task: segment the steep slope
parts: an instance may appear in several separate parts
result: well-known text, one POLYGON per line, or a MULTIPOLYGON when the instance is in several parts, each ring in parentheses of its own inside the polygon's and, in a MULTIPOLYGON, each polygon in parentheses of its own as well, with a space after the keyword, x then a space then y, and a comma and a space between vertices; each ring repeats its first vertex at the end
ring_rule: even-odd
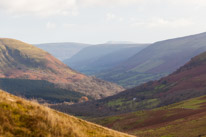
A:
POLYGON ((104 81, 98 79, 93 77, 88 77, 75 71, 71 69, 60 61, 52 56, 48 53, 40 49, 28 44, 12 39, 0 39, 0 78, 18 78, 22 79, 41 80, 45 80, 54 83, 60 87, 85 94, 94 98, 100 98, 112 95, 117 93, 123 90, 120 86, 104 81))
POLYGON ((134 88, 125 91, 113 96, 100 100, 70 106, 64 105, 60 105, 57 109, 76 115, 90 116, 94 117, 101 116, 106 116, 134 111, 155 108, 161 106, 167 105, 181 101, 187 99, 200 96, 206 94, 206 56, 206 52, 205 52, 193 58, 185 65, 172 74, 157 81, 152 81, 134 88))
POLYGON ((108 81, 114 82, 124 86, 125 87, 133 87, 139 84, 153 80, 158 79, 173 72, 181 66, 185 64, 187 62, 193 57, 201 53, 202 52, 206 51, 206 33, 202 33, 200 34, 195 35, 179 38, 173 39, 157 42, 153 44, 152 44, 135 55, 127 60, 123 63, 122 63, 108 71, 98 75, 98 77, 108 81))
POLYGON ((91 46, 83 49, 75 55, 69 59, 64 61, 65 63, 74 69, 79 71, 85 74, 93 75, 98 74, 98 72, 109 69, 124 61, 133 55, 134 55, 147 46, 149 45, 147 44, 112 44, 106 43, 108 44, 103 44, 91 46))
POLYGON ((139 111, 120 115, 94 119, 92 121, 110 128, 136 135, 143 137, 158 137, 162 136, 183 137, 185 136, 190 137, 206 136, 206 129, 205 131, 206 123, 206 96, 202 96, 200 97, 191 99, 167 106, 155 109, 149 110, 139 111))
POLYGON ((65 42, 67 43, 51 43, 39 44, 35 44, 36 47, 43 49, 43 50, 48 52, 54 56, 55 57, 62 61, 71 57, 77 53, 82 49, 91 45, 87 44, 77 43, 67 42, 65 42))
POLYGON ((0 136, 11 137, 21 136, 28 137, 32 136, 39 137, 92 137, 90 136, 97 137, 106 137, 110 136, 115 137, 130 137, 130 135, 125 134, 105 128, 85 121, 65 114, 58 112, 33 102, 27 101, 18 97, 16 97, 0 90, 0 136))

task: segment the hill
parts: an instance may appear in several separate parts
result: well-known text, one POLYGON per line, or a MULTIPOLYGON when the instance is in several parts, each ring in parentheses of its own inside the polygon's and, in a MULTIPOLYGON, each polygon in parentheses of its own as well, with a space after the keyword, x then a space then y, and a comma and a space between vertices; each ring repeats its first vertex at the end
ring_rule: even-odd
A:
POLYGON ((92 137, 90 136, 97 137, 106 137, 110 136, 115 137, 132 137, 132 136, 102 127, 68 115, 64 114, 40 105, 36 103, 25 100, 14 96, 0 90, 0 136, 11 137, 21 136, 28 137, 32 136, 39 137, 92 137))
POLYGON ((151 80, 155 80, 172 73, 187 62, 193 57, 205 51, 206 51, 206 33, 202 33, 200 34, 194 35, 178 38, 157 42, 153 44, 150 45, 130 58, 124 62, 116 66, 111 69, 101 73, 97 74, 97 77, 105 80, 117 83, 127 88, 136 86, 142 83, 143 83, 147 82, 151 80))
POLYGON ((206 94, 206 82, 205 84, 206 78, 206 52, 205 52, 193 58, 186 64, 170 75, 159 80, 149 82, 136 87, 125 91, 113 96, 108 97, 100 100, 73 105, 70 106, 66 105, 61 105, 55 108, 68 113, 81 116, 94 117, 114 115, 119 114, 140 110, 150 109, 162 106, 167 105, 195 97, 201 96, 206 94))
POLYGON ((70 90, 66 89, 60 88, 54 84, 47 81, 42 80, 38 80, 20 79, 16 79, 0 78, 0 89, 1 89, 15 95, 23 97, 30 99, 35 99, 39 101, 37 102, 44 103, 51 103, 49 104, 61 103, 65 102, 76 103, 83 101, 82 99, 84 98, 88 98, 89 100, 93 100, 93 98, 84 94, 70 90))
POLYGON ((206 137, 206 132, 205 128, 206 124, 206 96, 202 96, 200 97, 191 99, 180 102, 167 106, 161 107, 156 109, 140 111, 130 113, 102 118, 93 119, 92 121, 110 128, 136 135, 143 137, 158 137, 162 136, 175 137, 206 137))
POLYGON ((147 46, 149 45, 147 44, 117 44, 107 43, 105 44, 96 45, 88 47, 87 47, 83 49, 69 59, 64 61, 65 63, 74 69, 81 72, 85 74, 91 75, 95 75, 102 71, 107 70, 113 67, 129 58, 133 55, 134 55, 147 46))
POLYGON ((55 57, 62 61, 71 57, 77 53, 82 49, 91 45, 87 44, 77 43, 68 42, 64 42, 66 43, 49 43, 39 44, 35 44, 36 47, 43 49, 43 50, 48 52, 54 56, 55 57))
POLYGON ((12 78, 36 80, 45 80, 52 83, 56 84, 60 88, 68 89, 69 90, 79 92, 86 95, 90 96, 96 99, 112 95, 117 93, 123 90, 123 88, 115 84, 98 79, 94 77, 89 77, 73 70, 54 57, 48 53, 34 46, 17 40, 11 39, 0 39, 0 78, 12 78))

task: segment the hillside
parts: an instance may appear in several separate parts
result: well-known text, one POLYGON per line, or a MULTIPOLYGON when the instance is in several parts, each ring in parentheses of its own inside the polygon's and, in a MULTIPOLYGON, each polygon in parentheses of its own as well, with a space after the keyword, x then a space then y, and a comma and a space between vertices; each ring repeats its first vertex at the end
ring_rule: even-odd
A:
POLYGON ((87 47, 81 50, 76 54, 69 59, 65 60, 64 62, 69 66, 76 70, 81 72, 85 74, 92 75, 98 74, 100 72, 111 68, 117 65, 122 62, 131 57, 140 51, 147 46, 149 45, 147 44, 117 44, 107 43, 105 44, 96 45, 88 47, 87 47))
POLYGON ((84 94, 70 90, 60 88, 54 84, 47 81, 42 80, 38 80, 20 79, 16 79, 0 78, 0 89, 1 89, 15 95, 23 97, 30 99, 34 99, 34 98, 39 101, 37 102, 44 103, 48 103, 53 104, 57 103, 70 102, 77 103, 83 101, 82 99, 85 98, 89 98, 87 99, 92 100, 93 98, 84 94))
POLYGON ((141 110, 150 109, 162 106, 167 105, 195 97, 201 96, 206 94, 206 56, 206 52, 205 52, 193 58, 189 62, 172 74, 157 81, 152 81, 147 83, 125 91, 113 96, 100 100, 70 106, 66 105, 61 105, 55 108, 62 111, 76 115, 82 116, 93 117, 106 116, 125 113, 133 111, 141 110))
POLYGON ((77 53, 82 49, 91 45, 87 44, 77 43, 68 42, 64 42, 66 43, 49 43, 39 44, 35 44, 36 47, 43 49, 43 50, 48 52, 58 59, 62 61, 71 57, 77 53))
POLYGON ((94 119, 92 121, 110 128, 136 135, 143 137, 158 137, 162 136, 181 137, 187 136, 188 137, 206 137, 206 131, 205 129, 206 125, 206 96, 202 96, 200 97, 191 99, 167 106, 161 107, 156 109, 140 111, 120 115, 94 119))
POLYGON ((97 78, 98 77, 105 80, 117 83, 125 87, 133 87, 145 82, 147 82, 151 80, 155 80, 167 75, 173 72, 190 60, 193 57, 205 51, 206 51, 206 33, 202 33, 200 34, 194 35, 178 38, 157 42, 153 44, 150 45, 130 58, 124 62, 109 70, 108 71, 97 74, 97 78))
POLYGON ((108 96, 113 95, 123 90, 123 88, 115 84, 98 79, 94 77, 88 77, 84 75, 73 70, 54 57, 48 53, 44 51, 29 44, 24 43, 20 41, 12 39, 0 39, 0 78, 16 78, 20 79, 41 80, 45 80, 58 85, 58 87, 81 93, 92 97, 96 99, 108 96))
POLYGON ((0 136, 11 137, 21 136, 28 137, 32 136, 39 137, 92 137, 90 136, 97 137, 106 137, 110 136, 115 137, 129 137, 131 136, 115 131, 85 121, 65 114, 56 111, 43 106, 36 104, 38 103, 31 102, 9 94, 3 91, 0 91, 0 136))

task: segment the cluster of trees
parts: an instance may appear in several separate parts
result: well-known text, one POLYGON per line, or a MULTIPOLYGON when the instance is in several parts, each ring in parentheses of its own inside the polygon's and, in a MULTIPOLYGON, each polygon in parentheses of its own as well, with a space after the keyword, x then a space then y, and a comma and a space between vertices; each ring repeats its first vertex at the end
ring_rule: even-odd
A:
POLYGON ((52 83, 42 80, 36 80, 18 79, 13 79, 1 78, 0 81, 0 88, 10 93, 23 97, 31 99, 34 99, 43 100, 48 103, 52 103, 73 102, 79 102, 80 99, 84 96, 86 96, 84 94, 61 88, 52 83))

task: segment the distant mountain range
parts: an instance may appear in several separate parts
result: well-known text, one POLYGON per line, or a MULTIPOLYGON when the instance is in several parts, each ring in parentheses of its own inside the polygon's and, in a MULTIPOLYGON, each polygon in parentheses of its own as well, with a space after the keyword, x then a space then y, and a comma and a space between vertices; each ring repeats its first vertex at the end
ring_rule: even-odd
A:
POLYGON ((62 61, 71 57, 77 53, 82 49, 91 45, 87 44, 77 43, 68 42, 64 42, 66 43, 50 43, 38 44, 34 44, 35 46, 44 50, 48 52, 54 56, 55 57, 62 61))
POLYGON ((148 46, 148 44, 121 44, 105 43, 107 44, 103 44, 91 46, 85 48, 81 50, 76 54, 69 59, 63 61, 66 63, 66 64, 76 70, 81 72, 85 74, 91 75, 95 75, 99 73, 100 72, 110 69, 114 67, 120 63, 126 60, 134 55, 144 48, 148 46))
POLYGON ((170 75, 159 80, 149 82, 136 87, 125 91, 113 96, 108 97, 103 99, 90 102, 83 103, 70 106, 66 105, 61 105, 55 108, 68 113, 81 116, 93 117, 106 116, 131 112, 133 111, 149 109, 155 108, 167 105, 195 97, 201 96, 206 94, 206 82, 205 84, 206 78, 206 52, 192 58, 189 62, 170 75))
MULTIPOLYGON (((96 99, 108 96, 113 95, 123 90, 123 88, 115 84, 98 79, 93 77, 89 77, 73 70, 54 57, 50 54, 34 46, 17 40, 11 39, 0 39, 0 78, 18 79, 35 80, 42 80, 47 81, 55 84, 59 88, 77 92, 96 99)), ((17 79, 15 83, 18 83, 17 79)), ((39 87, 39 84, 35 85, 39 87)), ((31 83, 33 82, 28 82, 31 83)))
POLYGON ((188 61, 193 57, 205 51, 206 51, 206 33, 202 33, 200 34, 194 35, 178 38, 157 42, 148 46, 125 61, 115 65, 113 68, 95 74, 97 77, 109 81, 114 82, 128 88, 147 82, 151 80, 155 80, 167 75, 173 72, 188 61))

